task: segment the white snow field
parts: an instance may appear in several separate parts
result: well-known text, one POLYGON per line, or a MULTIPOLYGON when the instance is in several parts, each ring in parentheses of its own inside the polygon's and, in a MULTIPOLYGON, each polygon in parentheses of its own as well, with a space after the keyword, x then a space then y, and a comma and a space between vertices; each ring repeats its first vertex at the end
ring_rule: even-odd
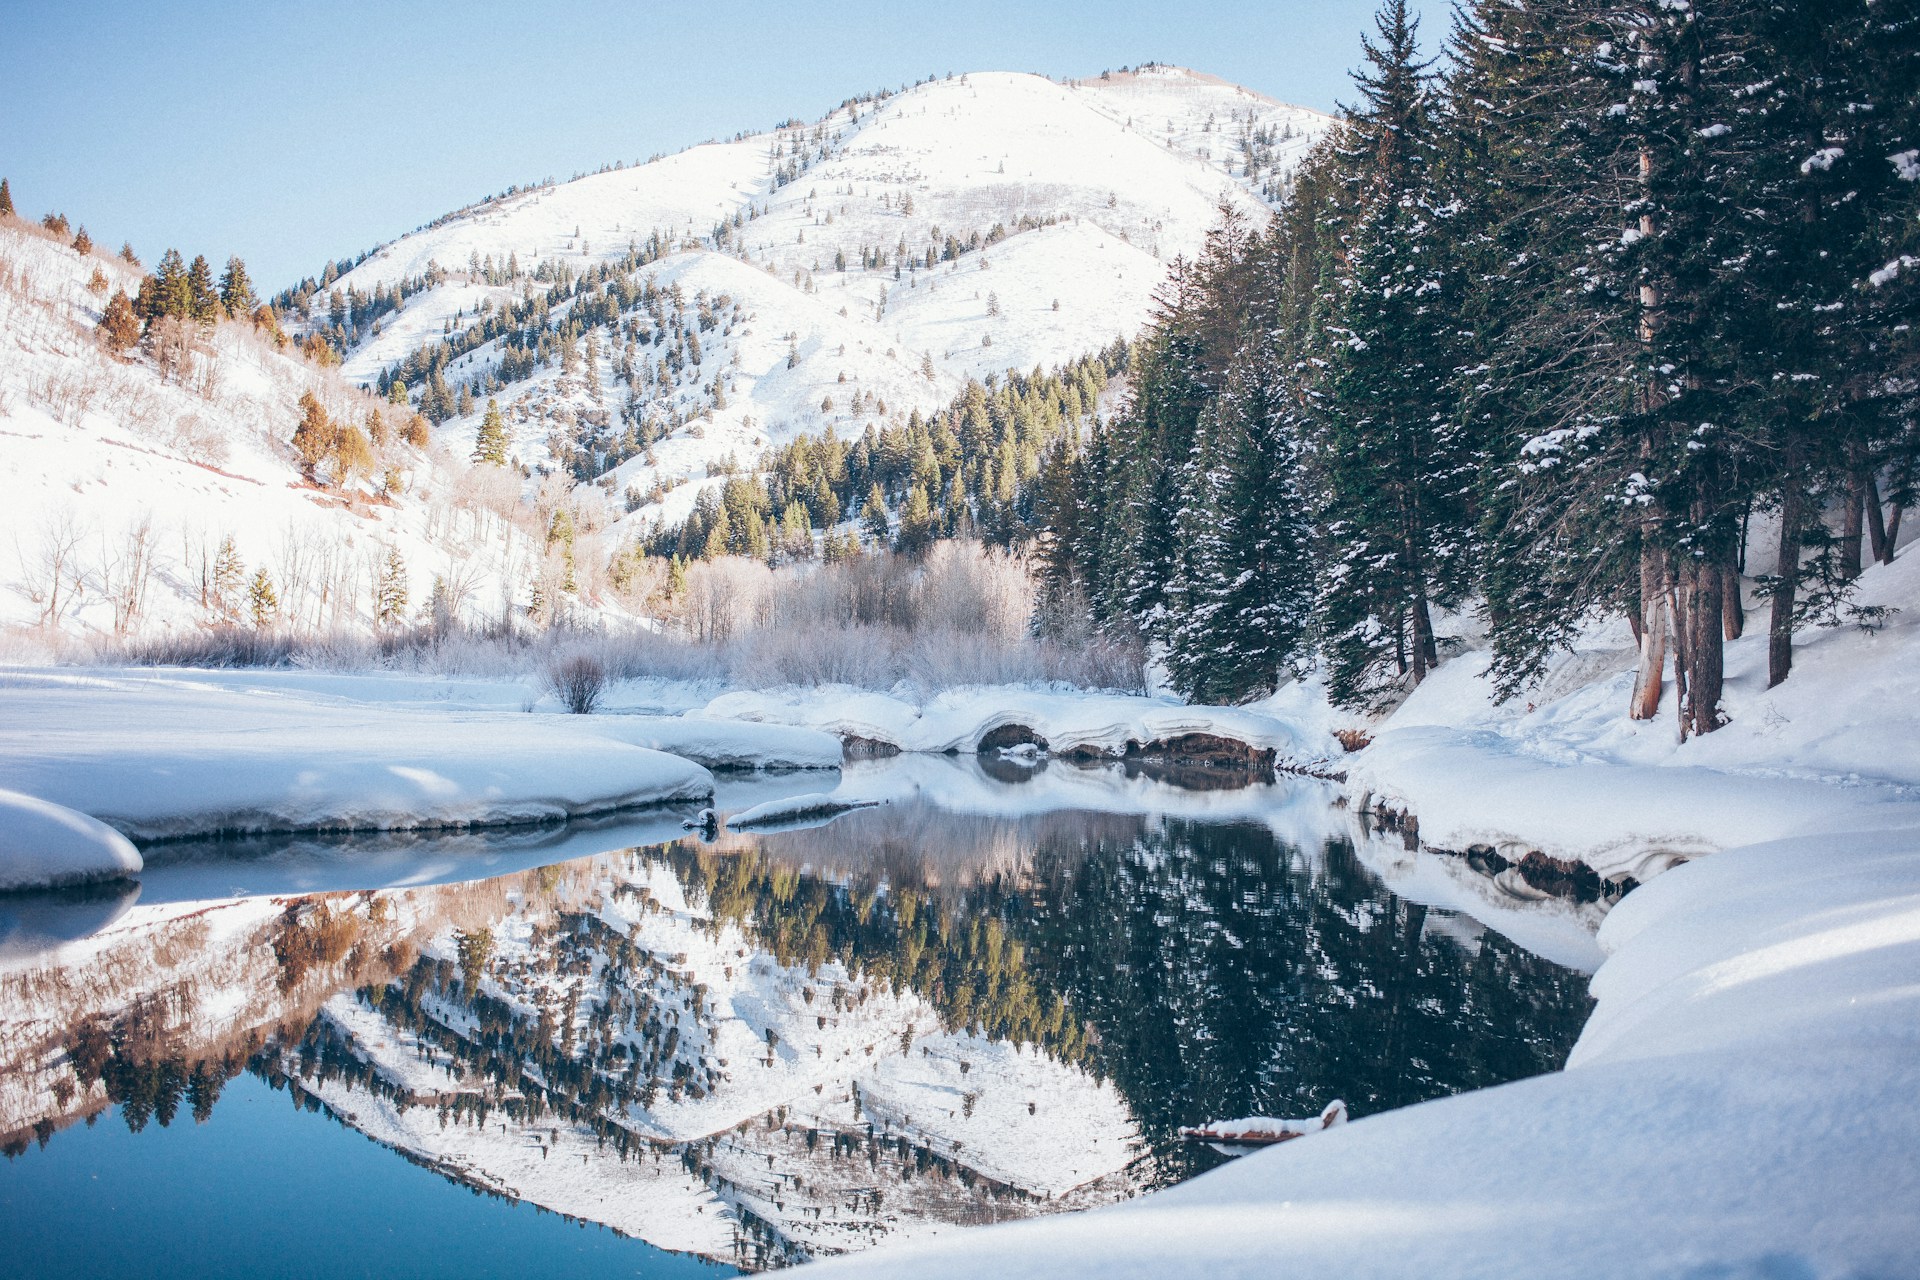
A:
POLYGON ((923 1246, 890 1247, 818 1264, 822 1275, 1133 1277, 1739 1277, 1910 1276, 1920 1242, 1920 986, 1920 837, 1886 834, 1825 837, 1744 848, 1671 871, 1623 900, 1600 930, 1612 954, 1593 982, 1599 1004, 1564 1072, 1365 1118, 1234 1162, 1195 1180, 1116 1207, 992 1229, 923 1246))
POLYGON ((118 831, 87 815, 30 795, 0 788, 0 891, 28 888, 51 887, 122 878, 139 872, 144 864, 138 850, 118 831))

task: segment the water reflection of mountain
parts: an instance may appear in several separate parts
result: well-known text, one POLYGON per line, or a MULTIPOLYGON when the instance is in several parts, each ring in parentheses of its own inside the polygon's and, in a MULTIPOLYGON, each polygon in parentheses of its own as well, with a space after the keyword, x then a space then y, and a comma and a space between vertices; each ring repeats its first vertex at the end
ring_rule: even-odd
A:
POLYGON ((954 811, 911 789, 823 828, 601 854, 476 882, 209 902, 141 904, 43 964, 0 973, 0 1123, 10 1153, 116 1101, 130 1126, 204 1114, 244 1065, 373 1138, 466 1183, 606 1224, 659 1245, 756 1266, 983 1222, 1104 1203, 1210 1163, 1171 1140, 1174 1126, 1224 1113, 1306 1112, 1341 1094, 1361 1113, 1556 1067, 1585 1015, 1584 982, 1459 915, 1395 898, 1364 866, 1343 820, 1318 802, 1277 820, 1274 795, 1193 794, 1197 817, 1073 810, 1046 802, 1045 786, 1086 788, 1088 779, 997 781, 981 770, 979 785, 1015 788, 1025 804, 954 811))

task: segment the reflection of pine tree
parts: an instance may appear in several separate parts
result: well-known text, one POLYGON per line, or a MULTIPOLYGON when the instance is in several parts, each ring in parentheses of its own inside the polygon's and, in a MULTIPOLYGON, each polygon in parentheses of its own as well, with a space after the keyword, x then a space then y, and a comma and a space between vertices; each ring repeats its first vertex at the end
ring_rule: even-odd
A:
POLYGON ((1043 845, 1036 855, 1032 916, 1017 929, 1042 980, 1061 987, 1098 1033, 1097 1056, 1175 1169, 1211 1163, 1211 1156, 1170 1145, 1175 1126, 1231 1114, 1310 1114, 1340 1095, 1360 1114, 1551 1070, 1559 1065, 1588 1008, 1581 980, 1485 932, 1473 950, 1425 928, 1426 910, 1385 893, 1344 842, 1328 844, 1317 866, 1263 828, 1175 823, 1132 839, 1043 845))

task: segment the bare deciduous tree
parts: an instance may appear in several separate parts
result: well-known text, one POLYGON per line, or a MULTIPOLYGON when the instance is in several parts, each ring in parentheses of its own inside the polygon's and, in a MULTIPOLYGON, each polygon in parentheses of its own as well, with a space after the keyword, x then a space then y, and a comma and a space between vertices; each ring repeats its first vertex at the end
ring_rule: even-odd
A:
POLYGON ((16 547, 23 574, 22 586, 30 601, 40 607, 39 625, 49 628, 57 628, 67 612, 77 604, 84 590, 84 576, 80 561, 84 532, 71 510, 60 510, 48 515, 43 522, 34 547, 27 551, 16 547))
POLYGON ((136 628, 145 612, 148 591, 154 571, 158 544, 150 513, 144 513, 123 530, 117 540, 104 542, 100 575, 102 590, 112 610, 114 635, 126 636, 136 628))

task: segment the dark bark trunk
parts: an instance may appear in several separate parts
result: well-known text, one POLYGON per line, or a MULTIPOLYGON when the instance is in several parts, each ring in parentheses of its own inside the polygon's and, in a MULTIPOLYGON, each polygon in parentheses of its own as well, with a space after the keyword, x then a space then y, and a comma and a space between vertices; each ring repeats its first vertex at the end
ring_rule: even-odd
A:
POLYGON ((1680 737, 1683 742, 1689 736, 1689 699, 1693 618, 1692 565, 1683 561, 1669 567, 1673 663, 1676 715, 1680 737))
POLYGON ((1693 582, 1690 601, 1691 633, 1688 645, 1688 715, 1690 731, 1696 735, 1711 733, 1721 726, 1720 708, 1724 679, 1723 601, 1725 578, 1722 566, 1695 561, 1689 568, 1693 582))
POLYGON ((1865 479, 1864 492, 1871 561, 1883 563, 1887 562, 1887 530, 1882 508, 1877 480, 1870 473, 1865 479))
POLYGON ((1797 458, 1790 458, 1781 495, 1781 523, 1774 585, 1770 602, 1769 639, 1769 687, 1777 686, 1789 676, 1792 663, 1793 617, 1795 610, 1805 514, 1805 494, 1797 458))
POLYGON ((1863 475, 1857 471, 1848 478, 1846 490, 1846 505, 1840 534, 1838 572, 1843 579, 1850 580, 1858 576, 1862 568, 1861 543, 1863 531, 1862 513, 1866 497, 1863 475))
POLYGON ((1887 532, 1883 563, 1892 564, 1896 550, 1904 508, 1904 503, 1897 500, 1892 505, 1887 524, 1887 532))
POLYGON ((1745 621, 1740 572, 1736 565, 1730 564, 1721 568, 1721 586, 1723 605, 1724 636, 1726 640, 1736 640, 1743 636, 1745 621))
POLYGON ((1411 650, 1415 685, 1419 684, 1437 664, 1437 647, 1433 631, 1428 603, 1423 593, 1416 595, 1411 607, 1412 637, 1411 650))

